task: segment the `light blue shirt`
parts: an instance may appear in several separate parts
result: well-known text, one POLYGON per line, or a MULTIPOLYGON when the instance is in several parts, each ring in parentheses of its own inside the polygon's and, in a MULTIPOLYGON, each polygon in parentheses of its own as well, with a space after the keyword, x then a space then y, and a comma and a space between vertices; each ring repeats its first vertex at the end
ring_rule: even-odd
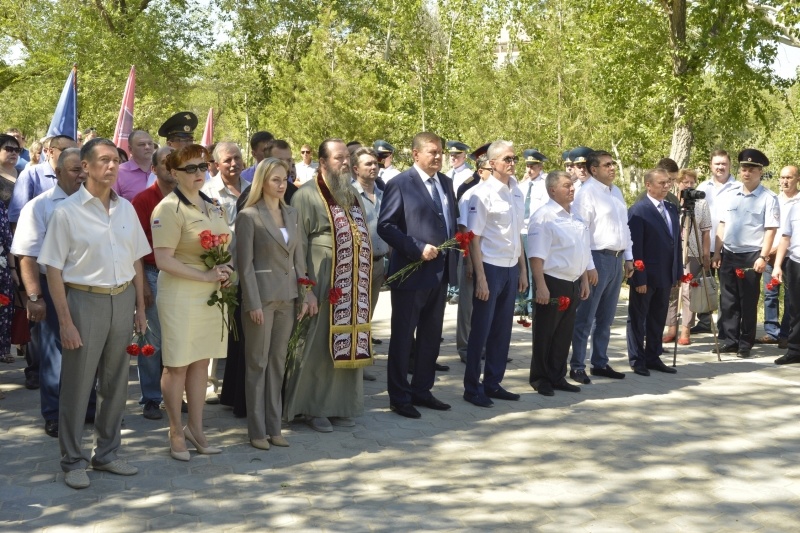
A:
POLYGON ((377 226, 383 194, 381 190, 374 186, 375 203, 373 203, 367 195, 358 181, 355 180, 351 183, 361 196, 371 240, 373 257, 379 257, 389 253, 389 245, 378 235, 377 226))
POLYGON ((8 213, 9 219, 11 223, 17 223, 22 209, 26 203, 43 193, 53 188, 56 184, 57 179, 55 171, 48 161, 44 162, 34 166, 30 166, 23 170, 16 182, 11 200, 9 204, 8 213))
POLYGON ((761 250, 766 229, 778 228, 780 224, 780 210, 777 195, 760 185, 751 192, 747 192, 741 183, 738 183, 718 199, 724 201, 719 206, 720 222, 724 223, 723 247, 734 253, 750 253, 761 250))

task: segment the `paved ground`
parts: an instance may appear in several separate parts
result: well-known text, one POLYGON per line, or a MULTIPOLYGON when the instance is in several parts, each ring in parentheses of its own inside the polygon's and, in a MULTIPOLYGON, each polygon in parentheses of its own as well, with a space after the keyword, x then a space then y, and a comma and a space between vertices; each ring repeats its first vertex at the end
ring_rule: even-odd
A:
MULTIPOLYGON (((167 453, 167 422, 142 419, 133 366, 121 454, 141 470, 130 479, 90 470, 91 488, 79 492, 64 486, 57 441, 44 434, 38 410, 38 392, 24 390, 21 363, 0 367, 0 388, 8 394, 0 403, 0 531, 64 530, 129 532, 146 530, 195 531, 266 531, 271 529, 349 531, 375 530, 634 531, 800 531, 800 366, 778 367, 771 363, 780 352, 776 347, 757 347, 758 359, 743 361, 729 356, 719 363, 710 352, 710 335, 698 336, 692 346, 680 350, 677 375, 628 376, 622 381, 599 379, 578 394, 558 393, 550 399, 536 394, 527 384, 530 350, 530 331, 514 324, 512 358, 505 385, 523 395, 520 402, 497 401, 493 409, 480 409, 461 400, 462 365, 454 354, 455 306, 448 306, 441 360, 451 365, 451 372, 439 374, 434 394, 454 407, 446 414, 423 409, 421 420, 407 420, 389 412, 385 387, 386 343, 377 350, 377 382, 366 383, 366 412, 352 429, 336 428, 334 434, 320 434, 296 423, 284 432, 292 447, 258 451, 248 445, 245 422, 218 405, 206 407, 207 434, 211 443, 225 448, 220 456, 193 456, 189 463, 174 462, 167 453)), ((624 348, 624 306, 620 306, 613 336, 612 364, 627 372, 624 348)), ((389 338, 388 292, 383 294, 376 322, 378 337, 389 338)), ((92 439, 87 425, 86 444, 92 439)))

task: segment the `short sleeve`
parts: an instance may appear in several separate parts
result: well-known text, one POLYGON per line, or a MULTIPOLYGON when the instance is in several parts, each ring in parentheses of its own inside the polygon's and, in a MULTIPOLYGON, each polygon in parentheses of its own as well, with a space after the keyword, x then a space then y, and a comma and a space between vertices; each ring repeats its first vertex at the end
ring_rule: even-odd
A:
POLYGON ((23 207, 20 215, 14 235, 10 252, 19 256, 37 257, 39 255, 42 243, 46 230, 46 226, 44 222, 43 212, 45 208, 44 202, 30 202, 23 207))
POLYGON ((776 196, 769 194, 768 197, 765 212, 765 228, 768 229, 776 228, 780 227, 780 208, 778 200, 776 196))
POLYGON ((184 218, 180 205, 176 202, 165 199, 156 206, 151 217, 151 228, 153 244, 153 248, 163 248, 176 249, 180 241, 184 222, 184 218))
POLYGON ((552 234, 548 230, 546 221, 547 217, 543 216, 543 213, 539 212, 536 216, 531 217, 528 230, 527 242, 528 258, 539 258, 545 260, 547 257, 552 244, 552 234))
POLYGON ((48 226, 45 237, 38 259, 38 263, 46 266, 50 266, 59 269, 63 269, 69 254, 69 245, 71 232, 69 217, 65 206, 56 209, 53 214, 48 226))
POLYGON ((467 207, 468 207, 466 221, 467 219, 467 229, 471 231, 476 235, 481 236, 486 225, 488 211, 483 201, 480 194, 474 193, 469 199, 467 207))

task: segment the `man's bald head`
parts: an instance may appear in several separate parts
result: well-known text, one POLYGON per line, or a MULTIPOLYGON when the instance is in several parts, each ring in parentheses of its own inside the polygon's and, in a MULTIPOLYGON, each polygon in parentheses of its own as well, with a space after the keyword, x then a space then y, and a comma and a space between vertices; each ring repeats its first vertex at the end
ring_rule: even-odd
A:
POLYGON ((796 166, 789 165, 785 166, 781 169, 780 175, 781 177, 786 176, 792 176, 796 178, 800 177, 800 172, 796 166))
POLYGON ((798 184, 800 181, 800 172, 798 172, 798 167, 789 165, 782 168, 779 175, 779 186, 781 193, 790 198, 795 196, 798 191, 798 184))

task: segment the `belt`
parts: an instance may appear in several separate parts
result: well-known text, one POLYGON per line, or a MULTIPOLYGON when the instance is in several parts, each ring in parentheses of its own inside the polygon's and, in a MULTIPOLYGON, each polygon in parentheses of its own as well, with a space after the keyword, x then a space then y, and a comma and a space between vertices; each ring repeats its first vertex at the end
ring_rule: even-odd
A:
POLYGON ((624 250, 610 250, 604 249, 602 250, 592 250, 592 251, 603 254, 607 255, 611 255, 615 257, 618 257, 624 253, 624 250))
POLYGON ((373 256, 373 263, 377 262, 384 259, 388 254, 382 254, 384 255, 377 256, 373 256))
POLYGON ((115 287, 99 287, 77 284, 66 281, 65 285, 70 288, 96 294, 110 295, 113 296, 122 293, 131 284, 131 280, 115 287))

